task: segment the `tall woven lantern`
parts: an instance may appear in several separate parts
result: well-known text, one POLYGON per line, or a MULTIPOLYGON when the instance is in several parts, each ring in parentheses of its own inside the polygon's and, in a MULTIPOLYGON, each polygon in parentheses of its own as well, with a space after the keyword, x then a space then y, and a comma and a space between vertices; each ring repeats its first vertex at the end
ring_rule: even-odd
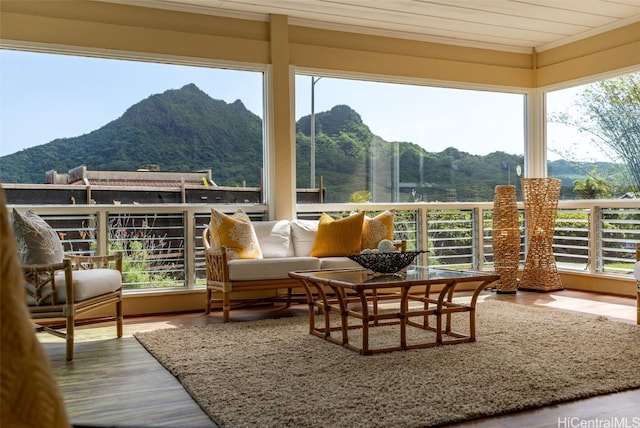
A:
POLYGON ((524 269, 520 285, 521 289, 540 291, 554 291, 563 289, 554 256, 552 247, 557 208, 561 185, 561 180, 550 178, 526 178, 521 180, 525 210, 525 218, 527 234, 527 251, 524 269))
POLYGON ((492 244, 493 242, 494 268, 496 273, 500 275, 500 279, 496 282, 497 293, 516 293, 518 286, 518 271, 520 260, 520 246, 521 240, 517 207, 516 194, 516 188, 512 185, 497 185, 495 191, 493 213, 492 244))

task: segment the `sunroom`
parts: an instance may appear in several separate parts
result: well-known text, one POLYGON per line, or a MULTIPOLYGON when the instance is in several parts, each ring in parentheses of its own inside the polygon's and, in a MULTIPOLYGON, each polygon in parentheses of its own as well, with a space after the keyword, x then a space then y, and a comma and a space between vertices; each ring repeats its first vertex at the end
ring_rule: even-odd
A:
MULTIPOLYGON (((404 220, 396 225, 399 236, 414 248, 428 250, 418 264, 492 271, 491 225, 493 206, 491 197, 427 197, 429 179, 403 179, 401 160, 391 152, 384 165, 374 162, 373 149, 361 169, 371 172, 365 181, 342 195, 317 203, 299 203, 299 191, 319 192, 335 183, 315 170, 314 131, 307 132, 299 143, 297 133, 298 108, 315 127, 315 95, 339 92, 337 84, 366 85, 398 91, 408 89, 417 98, 424 98, 422 90, 445 90, 504 95, 515 105, 516 135, 508 152, 516 154, 513 162, 504 162, 500 184, 520 184, 522 178, 552 178, 550 145, 563 138, 562 133, 550 138, 549 102, 557 99, 564 90, 640 72, 640 2, 620 1, 548 2, 469 2, 267 1, 205 2, 193 0, 4 1, 0 2, 0 48, 5 52, 49 55, 248 72, 257 76, 261 93, 262 168, 254 191, 261 196, 258 201, 214 204, 219 210, 229 213, 241 208, 256 220, 316 218, 323 212, 339 215, 358 210, 377 212, 394 207, 404 220), (366 203, 348 196, 365 189, 370 192, 366 203), (385 170, 378 183, 372 172, 385 170), (300 170, 301 151, 307 164, 300 170), (509 11, 527 5, 524 11, 509 11)), ((59 232, 68 234, 67 249, 88 248, 100 255, 110 251, 109 237, 124 227, 121 219, 148 226, 148 218, 158 219, 158 230, 146 229, 151 234, 164 234, 171 229, 172 250, 163 252, 162 276, 129 277, 124 295, 124 318, 171 313, 199 313, 205 306, 202 229, 207 225, 213 203, 151 204, 126 203, 94 204, 88 203, 44 205, 36 201, 11 205, 19 210, 31 209, 57 226, 59 232)), ((632 272, 640 230, 640 200, 616 196, 594 199, 560 198, 554 243, 563 288, 618 299, 634 299, 637 291, 632 272)), ((20 191, 22 184, 2 183, 7 190, 20 191)), ((452 159, 449 172, 453 178, 457 167, 452 159)), ((482 111, 482 100, 472 107, 482 111)), ((521 258, 527 252, 522 239, 521 258)))
MULTIPOLYGON (((393 91, 401 87, 420 94, 424 88, 457 89, 511 96, 520 121, 512 153, 522 156, 504 169, 505 181, 519 185, 519 177, 548 177, 547 101, 562 89, 640 71, 640 31, 633 5, 619 5, 625 17, 587 32, 574 31, 574 36, 547 36, 548 42, 530 46, 507 31, 504 40, 492 44, 489 37, 457 42, 384 28, 377 30, 328 21, 326 13, 319 16, 257 13, 185 3, 145 2, 4 2, 2 6, 2 47, 8 50, 191 65, 257 72, 264 88, 264 168, 260 179, 262 199, 256 204, 226 204, 222 209, 230 213, 240 206, 257 219, 285 219, 317 216, 320 212, 341 213, 363 208, 346 197, 335 197, 322 204, 297 203, 296 188, 318 189, 323 178, 313 171, 315 160, 305 167, 311 172, 309 181, 298 176, 296 151, 310 150, 296 142, 294 112, 314 96, 316 91, 335 92, 334 83, 390 85, 393 91)), ((575 247, 575 251, 562 255, 561 272, 564 287, 633 296, 636 291, 630 268, 638 240, 638 205, 635 199, 575 200, 560 200, 555 248, 575 247)), ((392 206, 406 214, 409 224, 401 227, 412 232, 405 236, 417 248, 453 248, 452 256, 444 250, 420 261, 424 264, 440 264, 479 269, 491 269, 490 215, 492 197, 470 198, 415 198, 409 202, 398 195, 416 191, 398 174, 403 166, 376 165, 372 155, 369 182, 361 185, 374 192, 365 210, 380 211, 392 206), (389 183, 379 187, 373 172, 390 167, 389 183), (437 221, 445 213, 456 213, 449 224, 437 221), (442 240, 442 229, 450 234, 442 240), (462 231, 458 237, 451 229, 462 231)), ((208 221, 210 206, 203 204, 136 206, 39 206, 36 200, 31 207, 44 216, 78 216, 95 226, 85 234, 107 237, 111 226, 119 216, 144 221, 149 215, 166 217, 168 222, 177 224, 178 258, 172 264, 181 266, 174 276, 181 279, 166 287, 132 285, 126 296, 125 315, 192 310, 202 307, 202 245, 199 232, 208 221)), ((94 247, 99 253, 108 251, 107 240, 99 238, 94 247)), ((83 243, 68 241, 69 248, 83 243)), ((472 106, 482 110, 482 100, 472 106)), ((313 99, 310 112, 315 123, 313 99)), ((457 167, 452 160, 451 175, 457 167)))

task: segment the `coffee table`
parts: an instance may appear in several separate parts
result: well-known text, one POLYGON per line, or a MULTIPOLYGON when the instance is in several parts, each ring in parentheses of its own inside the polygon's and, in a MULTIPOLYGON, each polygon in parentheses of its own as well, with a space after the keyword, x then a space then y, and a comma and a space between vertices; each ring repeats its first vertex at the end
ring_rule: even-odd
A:
POLYGON ((475 341, 475 312, 478 296, 495 281, 499 279, 498 275, 477 271, 455 270, 419 267, 402 274, 376 274, 366 269, 344 269, 290 272, 288 276, 298 279, 304 287, 309 307, 309 333, 365 355, 391 351, 404 350, 475 341), (373 349, 370 345, 370 330, 399 324, 399 336, 397 342, 390 346, 384 346, 373 349), (453 330, 452 314, 461 312, 469 313, 469 331, 459 332, 453 330), (407 328, 416 328, 433 332, 417 342, 407 340, 407 328), (380 303, 389 299, 399 303, 399 308, 391 310, 381 310, 380 303), (349 333, 355 329, 360 330, 361 344, 352 343, 349 339, 349 333), (471 284, 464 298, 460 298, 458 286, 463 283, 471 284), (441 286, 438 292, 431 293, 435 286, 441 286), (325 320, 316 319, 316 310, 325 320))

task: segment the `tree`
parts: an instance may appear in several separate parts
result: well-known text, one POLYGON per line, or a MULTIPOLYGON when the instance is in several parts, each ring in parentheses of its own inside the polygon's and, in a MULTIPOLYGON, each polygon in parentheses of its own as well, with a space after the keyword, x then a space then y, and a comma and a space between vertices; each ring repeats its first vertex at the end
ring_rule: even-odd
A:
POLYGON ((554 119, 561 123, 575 126, 581 133, 589 135, 593 144, 600 148, 604 152, 611 152, 627 167, 633 187, 636 192, 640 191, 640 73, 635 73, 612 79, 601 81, 588 86, 578 97, 576 104, 577 110, 574 115, 564 114, 558 116, 554 119))
POLYGON ((351 193, 349 202, 352 203, 363 203, 370 202, 371 198, 371 192, 367 190, 362 190, 351 193))
POLYGON ((607 181, 589 176, 582 180, 578 180, 574 181, 574 187, 573 192, 577 194, 582 199, 602 199, 610 197, 610 186, 607 181))

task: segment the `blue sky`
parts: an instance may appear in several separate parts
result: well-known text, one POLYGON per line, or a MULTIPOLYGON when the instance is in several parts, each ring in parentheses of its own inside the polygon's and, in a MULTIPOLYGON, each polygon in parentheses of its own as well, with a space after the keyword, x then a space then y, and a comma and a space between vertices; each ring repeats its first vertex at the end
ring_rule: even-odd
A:
MULTIPOLYGON (((316 111, 325 111, 338 104, 347 104, 360 114, 364 122, 376 134, 389 141, 409 141, 420 145, 430 152, 438 152, 450 147, 474 154, 486 154, 498 150, 521 155, 524 151, 523 118, 523 95, 438 88, 421 86, 323 78, 315 84, 316 111)), ((298 89, 296 94, 297 116, 310 113, 311 76, 299 76, 296 83, 298 89)))
MULTIPOLYGON (((132 105, 152 95, 194 83, 213 98, 233 102, 239 98, 250 111, 262 116, 262 81, 260 73, 232 71, 211 68, 113 60, 1 50, 0 55, 0 155, 10 154, 25 148, 47 143, 57 138, 78 136, 94 130, 118 118, 132 105)), ((389 141, 411 141, 431 152, 438 152, 448 147, 455 147, 462 151, 482 155, 495 151, 519 154, 524 153, 523 118, 523 95, 424 87, 338 79, 324 77, 315 84, 315 110, 320 113, 340 104, 347 104, 358 112, 374 133, 389 141)), ((310 114, 311 76, 298 76, 296 80, 296 118, 310 114)))
POLYGON ((94 130, 118 118, 132 105, 152 95, 194 83, 214 98, 231 102, 241 98, 247 108, 257 114, 262 114, 261 98, 254 94, 261 94, 262 86, 258 73, 232 72, 207 68, 77 57, 72 56, 8 51, 0 51, 0 155, 5 155, 25 148, 47 143, 56 138, 80 136, 94 130))

